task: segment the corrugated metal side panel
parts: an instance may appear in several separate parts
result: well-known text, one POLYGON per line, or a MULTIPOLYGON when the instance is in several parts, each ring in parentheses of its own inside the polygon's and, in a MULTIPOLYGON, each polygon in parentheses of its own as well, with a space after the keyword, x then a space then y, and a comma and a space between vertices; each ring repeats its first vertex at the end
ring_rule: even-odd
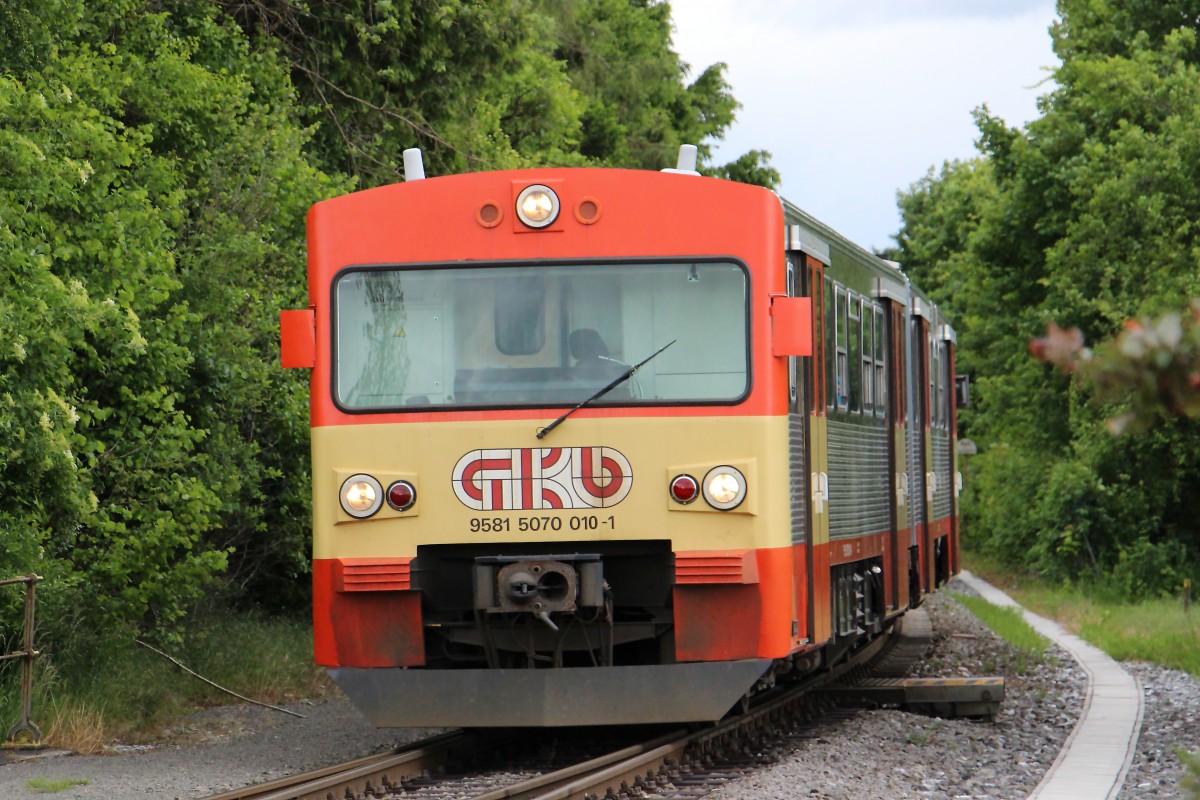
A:
POLYGON ((790 482, 791 538, 793 545, 809 542, 807 526, 807 504, 809 496, 809 476, 807 467, 805 429, 803 414, 791 413, 789 417, 789 460, 790 482))
POLYGON ((888 477, 887 444, 886 429, 881 425, 860 425, 830 419, 828 423, 830 540, 874 534, 890 529, 890 489, 888 477))
POLYGON ((932 469, 937 474, 937 483, 933 503, 933 519, 940 519, 950 516, 952 509, 952 494, 954 483, 951 473, 950 452, 950 437, 947 431, 935 429, 932 433, 933 462, 932 469))
POLYGON ((907 432, 907 441, 906 454, 909 489, 908 495, 909 523, 912 534, 910 545, 917 545, 917 528, 925 519, 926 498, 924 473, 921 456, 924 446, 922 425, 918 419, 911 419, 907 432))

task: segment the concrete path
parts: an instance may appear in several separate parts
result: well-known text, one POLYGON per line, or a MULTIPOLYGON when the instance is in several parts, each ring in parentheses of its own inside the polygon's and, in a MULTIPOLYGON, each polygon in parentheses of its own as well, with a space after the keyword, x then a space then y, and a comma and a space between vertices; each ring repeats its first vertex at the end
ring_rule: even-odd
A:
POLYGON ((1119 794, 1135 752, 1143 713, 1143 696, 1139 682, 1104 652, 1065 630, 1061 625, 1022 608, 1005 593, 965 570, 958 578, 993 605, 1015 607, 1022 611, 1027 622, 1037 631, 1069 652, 1084 669, 1088 678, 1087 693, 1081 717, 1043 780, 1029 796, 1031 800, 1111 800, 1119 794))

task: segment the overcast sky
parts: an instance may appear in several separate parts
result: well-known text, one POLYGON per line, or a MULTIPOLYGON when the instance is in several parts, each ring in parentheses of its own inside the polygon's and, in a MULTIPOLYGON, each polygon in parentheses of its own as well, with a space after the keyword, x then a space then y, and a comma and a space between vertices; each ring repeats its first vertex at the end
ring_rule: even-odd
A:
POLYGON ((782 177, 781 194, 859 244, 872 249, 889 246, 900 225, 895 195, 947 160, 973 157, 977 135, 970 112, 984 103, 1009 124, 1020 126, 1038 117, 1037 98, 1050 90, 1048 68, 1058 65, 1047 30, 1055 18, 1054 0, 672 0, 675 48, 696 74, 714 62, 726 62, 728 79, 742 108, 714 160, 723 164, 751 149, 767 149, 782 177))

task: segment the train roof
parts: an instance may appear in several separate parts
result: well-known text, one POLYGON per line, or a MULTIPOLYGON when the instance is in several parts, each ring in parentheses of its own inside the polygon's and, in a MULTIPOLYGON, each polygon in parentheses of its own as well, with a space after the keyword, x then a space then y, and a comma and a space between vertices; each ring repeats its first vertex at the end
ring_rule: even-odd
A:
POLYGON ((820 261, 828 267, 832 276, 851 284, 861 291, 866 291, 869 283, 869 293, 875 297, 889 297, 912 307, 912 312, 946 329, 942 334, 944 338, 954 338, 954 332, 937 306, 909 277, 898 263, 882 258, 849 239, 787 199, 781 197, 787 229, 786 240, 788 249, 803 252, 820 261))

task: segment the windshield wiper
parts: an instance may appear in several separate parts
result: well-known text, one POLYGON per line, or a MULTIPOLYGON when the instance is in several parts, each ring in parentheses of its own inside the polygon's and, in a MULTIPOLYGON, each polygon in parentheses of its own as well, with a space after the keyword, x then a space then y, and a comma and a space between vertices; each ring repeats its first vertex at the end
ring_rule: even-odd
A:
POLYGON ((672 340, 638 363, 627 368, 624 373, 569 410, 564 413, 551 423, 537 431, 536 436, 540 440, 575 412, 600 398, 631 377, 636 371, 676 342, 678 340, 672 340))

